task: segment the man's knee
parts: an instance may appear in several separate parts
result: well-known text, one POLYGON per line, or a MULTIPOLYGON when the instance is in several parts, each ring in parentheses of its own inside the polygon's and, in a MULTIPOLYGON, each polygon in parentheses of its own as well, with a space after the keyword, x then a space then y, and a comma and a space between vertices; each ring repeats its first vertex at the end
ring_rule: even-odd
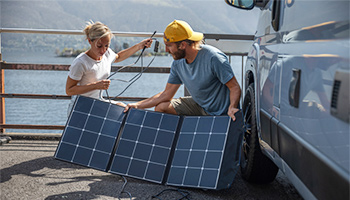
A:
POLYGON ((155 111, 160 112, 168 113, 172 114, 176 114, 176 112, 174 108, 173 107, 170 102, 163 102, 159 104, 155 107, 155 111))
POLYGON ((166 108, 169 107, 170 102, 163 102, 159 104, 155 107, 155 111, 160 112, 164 112, 168 109, 166 108))

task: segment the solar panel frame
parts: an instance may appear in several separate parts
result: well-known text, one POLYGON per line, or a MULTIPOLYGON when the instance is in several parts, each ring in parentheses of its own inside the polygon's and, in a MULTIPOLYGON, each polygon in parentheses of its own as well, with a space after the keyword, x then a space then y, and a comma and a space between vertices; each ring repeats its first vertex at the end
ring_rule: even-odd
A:
POLYGON ((240 159, 240 153, 243 137, 243 121, 241 111, 236 114, 236 119, 234 123, 229 116, 181 116, 162 113, 147 110, 131 109, 125 113, 123 107, 87 97, 78 96, 69 118, 54 156, 57 159, 115 174, 123 175, 156 183, 175 186, 212 189, 216 190, 226 188, 230 186, 238 170, 240 159))
POLYGON ((226 140, 231 120, 229 116, 185 116, 182 125, 177 142, 173 159, 171 165, 168 178, 166 184, 169 185, 184 187, 190 187, 212 189, 216 189, 220 171, 224 147, 226 144, 226 140), (219 134, 224 136, 224 140, 220 144, 221 149, 215 148, 212 147, 210 138, 219 134), (207 156, 213 153, 220 154, 216 156, 218 166, 213 168, 207 163, 213 163, 212 156, 207 160, 207 156), (214 131, 216 121, 223 120, 227 122, 226 129, 219 126, 219 131, 214 131), (211 174, 211 178, 205 178, 211 174), (209 180, 212 184, 207 184, 209 180), (184 160, 183 158, 187 158, 187 161, 184 160), (207 180, 203 182, 203 184, 201 180, 207 180), (213 178, 213 173, 215 174, 213 178))
POLYGON ((115 148, 115 142, 121 128, 125 114, 123 113, 124 108, 120 106, 111 104, 110 103, 87 97, 82 96, 78 96, 68 119, 59 144, 56 150, 54 157, 61 160, 96 169, 104 171, 107 171, 111 155, 115 148))

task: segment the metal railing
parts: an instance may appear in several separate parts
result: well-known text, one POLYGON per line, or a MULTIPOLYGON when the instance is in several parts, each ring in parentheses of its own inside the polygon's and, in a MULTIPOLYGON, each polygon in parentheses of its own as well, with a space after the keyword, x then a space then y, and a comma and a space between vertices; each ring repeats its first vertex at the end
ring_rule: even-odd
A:
MULTIPOLYGON (((5 84, 4 80, 5 76, 4 70, 51 70, 68 71, 69 65, 51 64, 29 64, 7 63, 2 60, 1 50, 1 46, 0 47, 0 109, 1 107, 0 116, 0 133, 4 133, 6 129, 35 129, 58 130, 63 130, 65 126, 59 125, 41 125, 19 124, 6 124, 5 115, 5 98, 15 98, 38 99, 60 99, 65 100, 70 99, 70 96, 64 95, 38 94, 23 94, 5 93, 5 84)), ((63 30, 41 29, 30 29, 8 28, 0 28, 0 45, 1 45, 1 33, 14 33, 37 34, 81 35, 83 35, 82 31, 72 30, 63 30)), ((248 46, 253 40, 255 36, 249 35, 241 35, 219 34, 204 34, 206 41, 211 40, 216 44, 219 42, 236 41, 243 41, 248 42, 248 46)), ((112 32, 115 36, 126 37, 150 37, 153 33, 141 32, 116 32, 112 32)), ((170 73, 170 68, 168 67, 150 67, 143 73, 170 73)), ((242 57, 242 70, 243 68, 243 60, 247 53, 246 49, 240 52, 225 52, 231 60, 231 56, 238 56, 242 57)), ((124 101, 137 101, 145 99, 140 97, 118 97, 117 100, 124 101)), ((139 72, 140 67, 127 67, 119 72, 128 72, 135 73, 139 72)), ((118 70, 123 66, 112 66, 112 71, 118 70)), ((162 38, 163 34, 158 32, 154 37, 162 38)))

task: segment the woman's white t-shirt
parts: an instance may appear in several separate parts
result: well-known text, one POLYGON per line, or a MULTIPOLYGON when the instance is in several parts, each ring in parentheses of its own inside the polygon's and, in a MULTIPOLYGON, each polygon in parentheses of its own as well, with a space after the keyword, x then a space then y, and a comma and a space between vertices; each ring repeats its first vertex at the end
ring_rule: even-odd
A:
MULTIPOLYGON (((103 56, 101 60, 95 60, 88 56, 86 53, 82 53, 76 57, 69 68, 69 72, 68 76, 74 80, 79 81, 77 85, 84 85, 105 79, 110 75, 112 63, 116 60, 116 53, 109 48, 103 56)), ((102 92, 99 90, 94 90, 80 95, 98 99, 102 99, 102 92)), ((76 97, 72 95, 72 100, 69 107, 69 113, 74 103, 76 97)))

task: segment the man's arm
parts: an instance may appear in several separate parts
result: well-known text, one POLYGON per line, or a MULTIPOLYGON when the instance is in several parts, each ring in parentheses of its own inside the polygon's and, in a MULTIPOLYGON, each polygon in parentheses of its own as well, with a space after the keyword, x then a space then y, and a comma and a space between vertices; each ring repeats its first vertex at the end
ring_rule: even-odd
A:
POLYGON ((241 90, 239 85, 235 77, 232 78, 232 79, 228 81, 225 85, 229 88, 230 92, 230 105, 228 111, 228 115, 235 121, 236 118, 235 118, 234 114, 239 111, 238 107, 240 99, 241 94, 241 90))
POLYGON ((130 107, 135 108, 142 109, 154 107, 163 102, 168 102, 173 98, 177 91, 180 86, 180 84, 173 84, 167 83, 166 88, 161 92, 149 98, 135 103, 129 104, 126 106, 124 112, 126 112, 130 107))

